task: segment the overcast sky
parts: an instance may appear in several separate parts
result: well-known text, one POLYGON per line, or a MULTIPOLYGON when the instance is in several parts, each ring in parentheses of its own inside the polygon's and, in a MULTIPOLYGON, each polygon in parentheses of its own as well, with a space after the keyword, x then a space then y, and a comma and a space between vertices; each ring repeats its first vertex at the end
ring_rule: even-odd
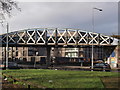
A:
MULTIPOLYGON (((71 28, 84 30, 88 31, 92 31, 93 26, 92 25, 92 14, 93 16, 92 9, 94 7, 100 8, 104 11, 101 12, 96 10, 94 10, 94 14, 95 28, 94 32, 106 34, 106 35, 117 34, 118 32, 118 3, 116 2, 19 2, 19 7, 20 7, 22 11, 21 12, 15 11, 13 13, 13 17, 9 19, 10 29, 10 31, 8 32, 21 30, 29 28, 51 28, 71 28)), ((5 33, 5 31, 1 32, 0 33, 5 33)))

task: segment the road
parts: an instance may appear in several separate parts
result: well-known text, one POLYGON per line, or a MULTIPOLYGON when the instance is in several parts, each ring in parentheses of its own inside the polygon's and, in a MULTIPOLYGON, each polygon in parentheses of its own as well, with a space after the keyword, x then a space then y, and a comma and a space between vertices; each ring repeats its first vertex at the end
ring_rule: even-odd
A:
MULTIPOLYGON (((34 68, 34 65, 20 65, 22 64, 18 65, 24 69, 35 69, 33 68, 40 69, 52 69, 65 70, 73 70, 86 71, 90 71, 90 67, 88 66, 81 66, 83 67, 79 66, 72 66, 58 65, 54 66, 50 67, 52 66, 48 67, 44 65, 36 65, 34 68)), ((120 72, 120 68, 114 68, 110 71, 115 72, 120 72)))

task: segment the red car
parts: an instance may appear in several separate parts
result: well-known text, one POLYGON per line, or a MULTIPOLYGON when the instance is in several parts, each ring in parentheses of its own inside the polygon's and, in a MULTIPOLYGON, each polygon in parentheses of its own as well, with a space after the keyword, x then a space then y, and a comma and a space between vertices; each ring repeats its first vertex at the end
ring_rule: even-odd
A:
MULTIPOLYGON (((8 62, 8 68, 11 69, 19 69, 18 64, 14 62, 8 62)), ((3 69, 5 69, 5 63, 6 65, 5 61, 3 64, 0 64, 0 68, 3 69)))

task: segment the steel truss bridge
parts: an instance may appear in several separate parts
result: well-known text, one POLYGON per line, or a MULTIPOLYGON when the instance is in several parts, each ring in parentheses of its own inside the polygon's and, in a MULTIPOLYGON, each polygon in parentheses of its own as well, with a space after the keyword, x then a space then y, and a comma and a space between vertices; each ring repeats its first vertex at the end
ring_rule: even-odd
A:
MULTIPOLYGON (((47 66, 49 66, 51 61, 51 47, 56 47, 54 48, 63 47, 87 47, 93 45, 97 47, 97 46, 108 47, 113 47, 117 46, 116 40, 113 38, 109 36, 104 35, 97 33, 84 31, 79 29, 71 29, 65 28, 67 29, 53 28, 32 28, 34 29, 29 29, 18 31, 8 33, 0 35, 0 47, 26 47, 35 46, 46 47, 47 51, 47 57, 46 62, 47 66), (7 42, 8 40, 8 44, 7 42)), ((8 56, 7 52, 5 56, 8 56)), ((9 48, 5 49, 8 50, 8 49, 9 48)))
POLYGON ((54 28, 55 29, 51 28, 34 28, 32 29, 28 29, 19 31, 11 32, 7 34, 4 34, 0 35, 0 44, 1 42, 2 46, 5 46, 6 44, 7 37, 8 35, 8 40, 9 46, 24 46, 22 45, 28 46, 32 45, 49 46, 74 46, 78 47, 77 46, 85 45, 89 46, 87 45, 100 45, 107 46, 105 45, 109 46, 114 45, 114 38, 112 38, 112 37, 97 33, 89 32, 78 29, 67 29, 69 28, 64 29, 54 28))

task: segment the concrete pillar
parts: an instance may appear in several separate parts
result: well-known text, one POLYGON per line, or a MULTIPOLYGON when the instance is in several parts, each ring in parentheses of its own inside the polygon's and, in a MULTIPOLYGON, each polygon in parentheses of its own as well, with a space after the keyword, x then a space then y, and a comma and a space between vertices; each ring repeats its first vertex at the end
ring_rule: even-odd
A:
POLYGON ((80 56, 80 48, 78 48, 78 59, 80 56))
POLYGON ((28 62, 29 60, 29 55, 28 57, 29 47, 26 47, 26 57, 28 62))
POLYGON ((59 56, 59 52, 58 48, 55 47, 54 50, 54 55, 52 56, 57 57, 59 56))
POLYGON ((60 52, 61 56, 59 57, 66 57, 65 54, 65 48, 61 48, 61 54, 60 52))
POLYGON ((15 58, 18 58, 18 49, 19 48, 15 47, 15 58))
POLYGON ((13 53, 14 51, 12 46, 11 49, 11 58, 13 62, 13 53))
POLYGON ((47 47, 47 57, 46 62, 47 66, 50 66, 51 58, 51 47, 47 47))
POLYGON ((0 64, 2 61, 2 47, 0 47, 0 64))
POLYGON ((6 47, 3 48, 4 50, 3 49, 4 53, 3 51, 2 61, 4 61, 6 60, 6 47))

